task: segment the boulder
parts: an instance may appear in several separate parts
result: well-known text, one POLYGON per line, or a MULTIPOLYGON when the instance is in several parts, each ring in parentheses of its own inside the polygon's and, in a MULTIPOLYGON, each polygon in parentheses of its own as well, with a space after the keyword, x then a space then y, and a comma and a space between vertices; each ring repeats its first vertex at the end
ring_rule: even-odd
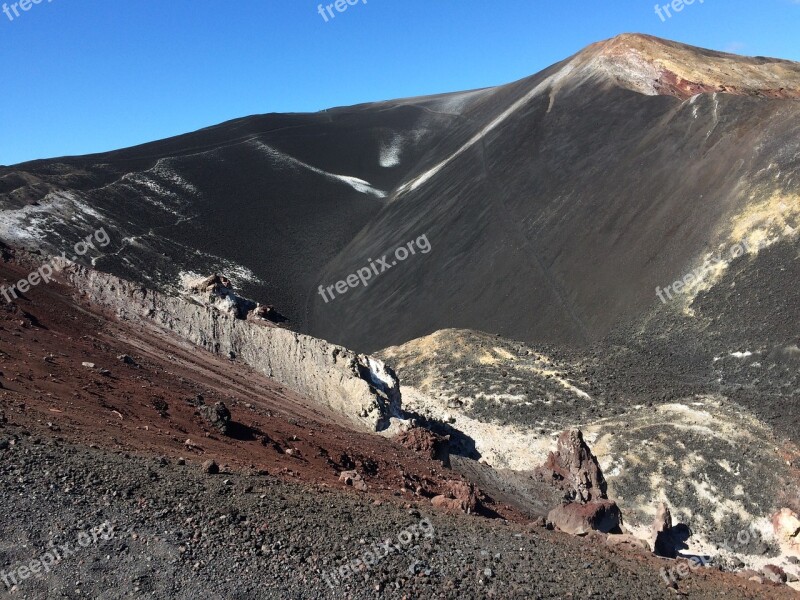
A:
POLYGON ((208 423, 222 434, 227 436, 230 432, 231 418, 231 413, 223 402, 218 402, 211 406, 203 405, 198 408, 201 415, 208 423))
POLYGON ((202 469, 204 473, 211 474, 218 474, 220 470, 218 464, 213 460, 206 460, 202 465, 202 469))
POLYGON ((432 497, 431 502, 433 507, 447 512, 454 513, 464 512, 461 501, 449 498, 443 495, 432 497))
POLYGON ((479 492, 472 483, 461 481, 451 481, 447 483, 443 494, 432 498, 431 502, 434 507, 450 512, 460 512, 468 514, 476 512, 481 506, 479 496, 479 492))
POLYGON ((585 535, 592 531, 599 531, 603 533, 618 532, 622 521, 621 513, 615 502, 608 500, 594 500, 586 503, 574 502, 558 506, 549 512, 548 519, 555 527, 564 532, 573 535, 585 535))
POLYGON ((289 320, 277 311, 272 305, 263 305, 258 303, 252 311, 248 313, 247 318, 251 320, 257 320, 268 321, 274 323, 281 323, 289 320))
POLYGON ((360 474, 354 470, 349 471, 340 472, 339 481, 360 491, 367 491, 367 485, 360 474))
POLYGON ((134 359, 130 356, 126 354, 122 354, 117 356, 117 359, 130 366, 137 368, 139 368, 139 366, 134 359))

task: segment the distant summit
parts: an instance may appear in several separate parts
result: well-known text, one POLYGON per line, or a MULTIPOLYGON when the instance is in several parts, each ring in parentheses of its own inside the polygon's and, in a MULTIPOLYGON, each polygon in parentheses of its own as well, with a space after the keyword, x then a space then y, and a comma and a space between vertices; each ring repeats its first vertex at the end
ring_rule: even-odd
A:
POLYGON ((621 86, 649 95, 671 95, 684 99, 700 93, 723 93, 774 98, 800 98, 800 63, 761 57, 754 58, 707 50, 643 34, 623 34, 608 40, 591 45, 576 56, 577 65, 609 75, 621 86))

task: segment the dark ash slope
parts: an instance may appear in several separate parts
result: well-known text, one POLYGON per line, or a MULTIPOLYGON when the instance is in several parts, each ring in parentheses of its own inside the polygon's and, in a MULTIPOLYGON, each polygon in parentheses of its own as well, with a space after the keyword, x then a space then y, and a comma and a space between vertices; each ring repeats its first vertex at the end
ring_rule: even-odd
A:
POLYGON ((268 115, 242 119, 180 137, 102 155, 41 161, 0 169, 3 238, 60 251, 82 231, 104 223, 116 243, 114 255, 98 259, 97 267, 159 287, 175 285, 183 271, 225 270, 241 284, 245 294, 276 305, 303 331, 367 352, 449 327, 474 328, 528 341, 579 344, 599 340, 617 324, 634 322, 657 302, 654 291, 688 272, 704 254, 730 242, 740 216, 777 197, 797 216, 800 156, 800 66, 790 62, 715 53, 643 36, 622 36, 593 46, 534 76, 509 85, 472 92, 362 105, 307 115, 268 115), (326 305, 316 287, 333 284, 376 258, 424 234, 434 250, 412 258, 326 305))

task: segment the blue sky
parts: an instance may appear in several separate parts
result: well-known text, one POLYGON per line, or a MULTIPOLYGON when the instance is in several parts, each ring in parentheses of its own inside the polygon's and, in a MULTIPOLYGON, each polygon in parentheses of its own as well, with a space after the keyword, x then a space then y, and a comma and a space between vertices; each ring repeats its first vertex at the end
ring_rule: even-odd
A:
POLYGON ((270 112, 301 112, 377 100, 476 88, 509 82, 534 73, 593 42, 625 32, 642 32, 714 49, 800 60, 800 0, 698 0, 663 22, 654 12, 655 0, 501 0, 371 0, 350 7, 327 22, 317 13, 318 2, 303 0, 39 0, 25 11, 8 7, 12 19, 0 11, 0 91, 0 165, 32 159, 104 151, 184 133, 240 116, 270 112))

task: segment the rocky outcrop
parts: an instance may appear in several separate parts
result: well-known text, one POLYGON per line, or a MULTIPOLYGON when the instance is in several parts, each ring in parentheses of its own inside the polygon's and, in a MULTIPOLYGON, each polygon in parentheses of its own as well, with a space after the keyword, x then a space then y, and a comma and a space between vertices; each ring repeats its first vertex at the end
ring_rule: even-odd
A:
POLYGON ((413 451, 424 455, 431 459, 439 460, 446 466, 450 466, 449 447, 450 436, 441 436, 427 429, 418 427, 414 427, 395 436, 395 441, 401 445, 413 451))
POLYGON ((219 310, 236 318, 244 319, 258 307, 256 303, 235 294, 232 284, 228 278, 218 274, 214 274, 208 277, 188 282, 186 287, 191 296, 202 304, 213 306, 219 310))
POLYGON ((558 437, 556 452, 549 453, 546 463, 534 471, 536 476, 552 484, 564 493, 564 502, 551 510, 548 514, 548 520, 553 526, 566 533, 574 535, 585 535, 592 531, 599 531, 603 533, 621 533, 622 514, 617 504, 607 498, 607 486, 597 460, 584 440, 581 430, 573 429, 564 431, 558 437))
POLYGON ((586 502, 596 499, 607 499, 607 486, 597 460, 585 442, 581 430, 569 430, 561 433, 558 439, 556 451, 549 453, 546 463, 535 471, 539 476, 551 481, 558 487, 564 491, 566 500, 571 501, 586 502))
POLYGON ((678 553, 673 538, 673 523, 671 513, 667 505, 662 503, 658 509, 650 531, 650 542, 656 555, 667 558, 676 558, 678 553))
POLYGON ((83 301, 106 312, 112 312, 120 319, 161 327, 209 351, 239 360, 315 402, 347 417, 357 428, 370 431, 382 431, 388 427, 392 418, 400 416, 401 397, 398 379, 392 370, 380 361, 369 356, 357 354, 343 347, 266 323, 242 319, 242 304, 225 295, 225 291, 230 289, 223 278, 216 276, 195 283, 191 299, 168 296, 104 273, 82 267, 71 262, 63 262, 62 276, 80 293, 83 301))
POLYGON ((235 291, 232 283, 226 276, 215 274, 208 277, 186 282, 187 291, 192 298, 202 304, 213 306, 235 318, 280 323, 289 320, 282 315, 271 305, 263 305, 238 295, 235 291))

